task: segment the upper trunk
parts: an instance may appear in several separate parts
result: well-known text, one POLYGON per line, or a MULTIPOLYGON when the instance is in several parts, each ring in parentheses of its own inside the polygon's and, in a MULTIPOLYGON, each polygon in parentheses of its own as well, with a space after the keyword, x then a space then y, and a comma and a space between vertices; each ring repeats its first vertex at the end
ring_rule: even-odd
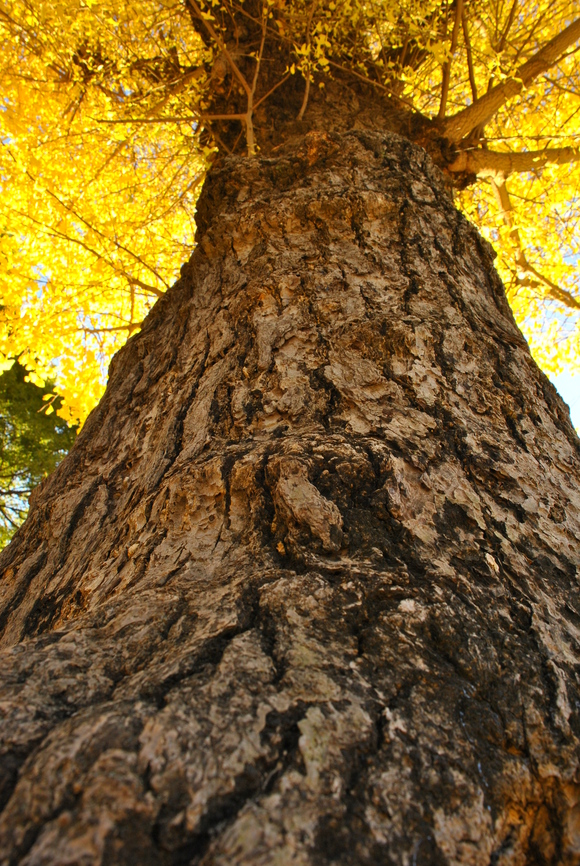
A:
POLYGON ((453 208, 438 172, 421 149, 390 134, 351 132, 341 136, 314 135, 270 159, 227 158, 211 174, 199 204, 199 244, 182 277, 113 362, 108 390, 66 461, 36 494, 28 521, 2 557, 3 803, 0 843, 4 864, 321 864, 506 864, 580 862, 580 788, 577 777, 580 694, 578 683, 580 461, 578 443, 565 407, 533 361, 507 307, 489 247, 453 208))

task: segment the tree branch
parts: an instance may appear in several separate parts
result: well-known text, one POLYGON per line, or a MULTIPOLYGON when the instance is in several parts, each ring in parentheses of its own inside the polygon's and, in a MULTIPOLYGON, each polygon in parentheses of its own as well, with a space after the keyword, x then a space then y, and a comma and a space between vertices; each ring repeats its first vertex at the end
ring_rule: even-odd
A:
POLYGON ((352 75, 365 83, 374 87, 384 92, 401 104, 405 105, 411 109, 415 115, 419 113, 411 101, 397 95, 392 89, 387 87, 378 81, 374 81, 352 69, 350 69, 330 60, 329 61, 329 65, 347 74, 352 75))
POLYGON ((202 114, 190 116, 165 116, 154 118, 143 117, 141 118, 117 119, 95 119, 98 123, 111 124, 147 124, 170 123, 199 123, 205 121, 211 122, 221 120, 245 120, 247 113, 238 113, 236 114, 220 114, 210 115, 202 114))
POLYGON ((456 0, 455 16, 450 49, 450 56, 443 66, 443 70, 441 96, 440 106, 438 114, 439 119, 445 118, 445 113, 448 95, 451 69, 452 59, 457 47, 458 36, 459 28, 463 12, 463 0, 456 0))
MULTIPOLYGON (((184 116, 141 117, 137 118, 114 119, 94 118, 95 122, 99 123, 112 125, 119 124, 148 124, 171 123, 198 123, 218 121, 246 120, 247 113, 215 114, 210 114, 200 113, 196 115, 184 116)), ((276 89, 287 81, 291 77, 289 73, 271 87, 271 89, 254 104, 254 110, 272 94, 276 89)))
POLYGON ((580 38, 580 18, 578 18, 545 45, 516 71, 515 75, 498 84, 476 102, 448 119, 442 126, 443 134, 452 142, 457 143, 479 125, 484 124, 496 113, 498 109, 557 61, 567 49, 580 38))
MULTIPOLYGON (((59 203, 62 208, 72 214, 87 226, 87 228, 109 243, 113 243, 117 248, 122 250, 138 262, 169 288, 168 284, 157 272, 153 267, 145 262, 141 257, 113 238, 107 236, 72 207, 67 206, 65 202, 49 188, 45 187, 46 192, 59 203)), ((112 263, 108 262, 112 266, 114 270, 118 270, 112 263)), ((67 236, 65 236, 70 240, 76 240, 67 236)), ((91 249, 83 244, 88 250, 91 249)), ((93 249, 89 250, 94 253, 93 249)))
POLYGON ((182 75, 175 81, 166 86, 166 93, 164 97, 145 112, 145 117, 151 117, 164 108, 173 96, 177 95, 185 89, 190 81, 201 77, 204 73, 203 67, 199 67, 182 75))
POLYGON ((248 97, 251 95, 251 89, 246 79, 233 59, 225 43, 218 34, 209 20, 205 18, 200 8, 195 0, 186 0, 188 6, 193 9, 199 21, 201 21, 214 41, 226 58, 231 68, 234 75, 238 80, 248 97))
POLYGON ((548 290, 547 295, 551 298, 558 301, 570 309, 580 309, 580 301, 571 293, 554 283, 534 268, 528 261, 522 247, 521 238, 513 217, 513 209, 507 188, 504 180, 497 182, 492 179, 491 184, 505 224, 510 230, 510 236, 516 247, 516 263, 518 268, 517 281, 519 285, 534 285, 543 284, 548 290))
MULTIPOLYGON (((136 285, 143 289, 146 293, 151 294, 158 298, 162 297, 164 292, 143 282, 136 278, 131 276, 123 269, 116 267, 114 263, 79 238, 72 237, 51 227, 50 225, 37 220, 25 212, 13 208, 13 212, 29 220, 40 227, 45 230, 47 235, 51 237, 59 238, 64 241, 78 245, 99 260, 104 262, 114 272, 120 276, 124 276, 130 285, 136 285)), ((83 219, 75 211, 74 213, 79 219, 83 219)), ((84 219, 85 224, 90 226, 84 219)), ((94 227, 92 231, 97 231, 94 227)), ((138 257, 135 256, 142 263, 138 257)))
MULTIPOLYGON (((304 97, 297 118, 298 121, 302 121, 307 107, 311 83, 310 66, 309 62, 306 76, 304 97)), ((306 44, 310 50, 311 40, 311 28, 313 16, 317 5, 318 0, 315 0, 311 5, 308 18, 306 32, 306 44)))
POLYGON ((518 4, 518 0, 513 0, 506 24, 496 47, 494 45, 495 51, 500 55, 504 50, 508 35, 513 23, 518 4))
POLYGON ((267 31, 267 7, 264 6, 262 12, 261 39, 254 72, 252 83, 247 101, 247 111, 245 120, 248 155, 252 157, 255 153, 256 144, 253 123, 254 100, 263 54, 267 31))
MULTIPOLYGON (((254 108, 253 103, 262 59, 263 51, 268 29, 267 25, 268 7, 262 7, 261 41, 251 86, 235 62, 225 43, 216 30, 207 16, 203 13, 196 0, 185 0, 188 6, 202 23, 226 59, 231 68, 234 75, 242 87, 247 97, 247 111, 239 117, 245 125, 248 151, 249 157, 254 155, 256 146, 253 123, 253 114, 254 108)), ((220 119, 215 114, 212 119, 220 119)))
POLYGON ((474 71, 472 51, 468 30, 466 14, 464 8, 462 11, 462 26, 467 59, 468 71, 473 103, 477 102, 478 96, 474 71))
MULTIPOLYGON (((123 271, 123 274, 127 280, 131 289, 136 286, 140 288, 148 294, 151 294, 160 299, 164 294, 164 292, 142 281, 135 277, 130 275, 123 271)), ((132 304, 133 302, 133 294, 132 296, 132 304)))
POLYGON ((123 331, 127 331, 130 337, 135 331, 141 329, 141 323, 133 322, 127 325, 107 327, 91 328, 93 327, 84 326, 80 329, 85 333, 95 335, 103 333, 107 333, 123 331))
MULTIPOLYGON (((49 188, 45 186, 45 191, 65 210, 71 213, 87 226, 88 228, 107 242, 112 242, 117 248, 122 250, 127 253, 141 264, 169 288, 167 283, 151 266, 147 264, 136 254, 117 241, 106 236, 94 226, 91 225, 87 220, 72 207, 68 206, 49 188)), ((46 229, 48 233, 79 245, 95 256, 99 259, 107 263, 111 268, 119 273, 119 270, 115 267, 113 263, 78 238, 73 238, 63 233, 59 232, 48 225, 38 221, 28 214, 14 209, 14 212, 19 214, 46 229)), ((38 179, 26 169, 26 174, 34 183, 38 179)), ((16 158, 9 147, 6 147, 11 158, 16 162, 16 158)), ((124 271, 120 273, 126 276, 124 271)), ((160 290, 154 290, 155 293, 160 290)))
POLYGON ((562 165, 580 161, 580 148, 571 147, 547 148, 543 150, 514 153, 497 152, 484 149, 467 150, 460 152, 455 160, 447 168, 448 172, 473 174, 479 177, 488 177, 500 181, 505 180, 511 173, 532 171, 547 165, 562 165))
POLYGON ((254 109, 257 109, 261 103, 268 99, 271 94, 279 87, 283 84, 292 76, 288 72, 286 75, 271 87, 269 91, 258 100, 254 105, 254 109))

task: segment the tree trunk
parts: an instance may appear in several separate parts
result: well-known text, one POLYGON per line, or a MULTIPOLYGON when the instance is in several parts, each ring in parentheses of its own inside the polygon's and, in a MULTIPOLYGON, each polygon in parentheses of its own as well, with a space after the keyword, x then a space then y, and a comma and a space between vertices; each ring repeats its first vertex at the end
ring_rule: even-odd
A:
POLYGON ((341 135, 311 134, 267 159, 227 158, 213 169, 199 203, 199 243, 181 278, 112 363, 109 387, 68 458, 35 495, 29 519, 2 557, 2 805, 0 861, 4 866, 147 864, 319 866, 326 864, 580 864, 580 731, 579 444, 564 404, 534 363, 510 313, 488 246, 453 207, 439 172, 421 149, 394 135, 356 131, 341 135))

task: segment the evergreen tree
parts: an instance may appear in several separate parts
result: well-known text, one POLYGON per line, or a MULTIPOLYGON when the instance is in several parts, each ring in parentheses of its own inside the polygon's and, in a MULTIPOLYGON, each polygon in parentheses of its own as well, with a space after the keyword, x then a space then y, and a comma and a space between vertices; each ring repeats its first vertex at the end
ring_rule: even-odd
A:
POLYGON ((0 548, 5 545, 26 516, 30 493, 51 472, 70 449, 76 436, 76 428, 69 427, 67 423, 54 412, 62 401, 54 394, 49 382, 43 389, 26 380, 26 369, 17 362, 0 376, 0 548))

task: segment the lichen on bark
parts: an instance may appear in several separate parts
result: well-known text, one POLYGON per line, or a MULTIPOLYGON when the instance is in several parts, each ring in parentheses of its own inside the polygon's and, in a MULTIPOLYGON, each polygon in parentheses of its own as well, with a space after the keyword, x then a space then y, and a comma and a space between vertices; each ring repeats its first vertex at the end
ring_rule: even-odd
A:
POLYGON ((181 278, 115 359, 106 394, 67 459, 35 495, 29 519, 0 560, 2 734, 0 848, 2 866, 53 864, 379 864, 570 864, 580 862, 579 693, 579 445, 565 406, 533 361, 508 308, 490 248, 454 208, 438 170, 420 148, 393 134, 353 130, 345 134, 313 133, 262 159, 225 158, 213 169, 200 199, 198 245, 181 278))

